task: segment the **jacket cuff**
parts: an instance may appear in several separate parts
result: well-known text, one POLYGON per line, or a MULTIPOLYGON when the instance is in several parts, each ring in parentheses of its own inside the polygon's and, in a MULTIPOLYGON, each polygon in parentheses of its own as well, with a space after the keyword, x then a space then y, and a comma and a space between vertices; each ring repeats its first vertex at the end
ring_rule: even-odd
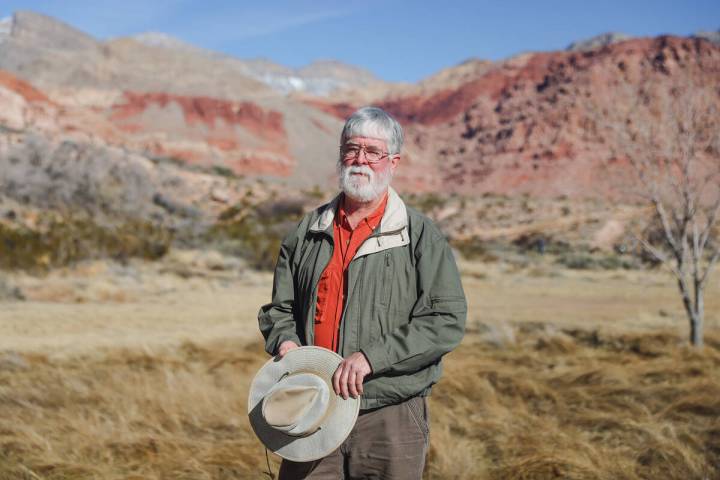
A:
POLYGON ((370 364, 372 370, 372 374, 375 375, 382 373, 390 368, 391 364, 390 360, 387 355, 387 351, 381 343, 376 342, 360 349, 360 350, 365 356, 370 364))
POLYGON ((296 334, 280 334, 275 340, 272 344, 266 344, 266 352, 273 356, 277 354, 280 345, 285 341, 293 341, 297 346, 302 346, 302 343, 299 338, 296 334))

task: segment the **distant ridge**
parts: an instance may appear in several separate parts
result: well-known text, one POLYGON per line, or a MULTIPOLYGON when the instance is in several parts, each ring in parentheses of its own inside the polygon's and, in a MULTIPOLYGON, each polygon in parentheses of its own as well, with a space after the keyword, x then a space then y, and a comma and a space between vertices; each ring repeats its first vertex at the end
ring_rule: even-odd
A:
POLYGON ((161 32, 149 32, 101 41, 57 19, 31 11, 19 11, 0 21, 0 40, 5 44, 0 54, 0 68, 11 72, 43 88, 79 86, 104 89, 109 87, 130 90, 151 90, 187 94, 213 92, 215 96, 244 98, 270 90, 283 94, 298 92, 324 96, 339 90, 363 88, 385 84, 368 70, 334 61, 319 61, 302 68, 294 69, 266 60, 242 60, 223 53, 201 48, 161 32))
POLYGON ((285 94, 295 92, 302 92, 314 95, 325 96, 342 89, 364 88, 374 85, 384 83, 368 70, 333 60, 319 60, 300 68, 292 68, 281 65, 267 59, 258 59, 240 60, 228 55, 192 45, 177 38, 163 33, 155 32, 147 32, 128 37, 143 44, 191 54, 203 55, 210 58, 233 63, 246 75, 266 84, 274 90, 285 94))
POLYGON ((30 44, 37 48, 45 48, 54 50, 97 51, 101 45, 91 36, 63 22, 51 17, 31 11, 19 11, 14 13, 11 22, 10 34, 13 39, 19 42, 30 44))
POLYGON ((568 51, 586 51, 610 45, 622 41, 631 39, 632 37, 623 33, 613 32, 608 32, 583 40, 571 43, 566 49, 568 51))
POLYGON ((702 38, 710 41, 715 44, 720 45, 720 29, 716 31, 699 31, 694 34, 694 37, 698 38, 702 38))

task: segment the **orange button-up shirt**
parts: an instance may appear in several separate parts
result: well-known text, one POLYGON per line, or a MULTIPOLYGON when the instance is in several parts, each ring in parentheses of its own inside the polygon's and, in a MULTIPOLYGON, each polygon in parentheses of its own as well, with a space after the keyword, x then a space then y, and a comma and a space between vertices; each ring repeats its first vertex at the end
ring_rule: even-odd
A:
POLYGON ((377 209, 371 214, 360 221, 354 229, 349 224, 343 201, 338 202, 338 207, 333 224, 334 249, 332 257, 320 278, 318 286, 318 293, 314 326, 314 344, 337 352, 338 348, 338 333, 347 294, 347 270, 350 263, 360 246, 370 235, 380 222, 384 213, 387 202, 387 193, 377 209))

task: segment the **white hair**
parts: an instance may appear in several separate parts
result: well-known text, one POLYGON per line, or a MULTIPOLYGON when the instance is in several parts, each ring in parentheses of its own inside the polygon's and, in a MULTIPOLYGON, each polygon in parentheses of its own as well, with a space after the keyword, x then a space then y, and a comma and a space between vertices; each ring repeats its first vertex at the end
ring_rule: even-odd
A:
POLYGON ((341 146, 350 138, 356 136, 360 136, 380 139, 385 140, 389 155, 399 154, 403 145, 403 134, 402 127, 393 117, 383 110, 377 107, 367 106, 355 111, 346 121, 341 136, 341 146))

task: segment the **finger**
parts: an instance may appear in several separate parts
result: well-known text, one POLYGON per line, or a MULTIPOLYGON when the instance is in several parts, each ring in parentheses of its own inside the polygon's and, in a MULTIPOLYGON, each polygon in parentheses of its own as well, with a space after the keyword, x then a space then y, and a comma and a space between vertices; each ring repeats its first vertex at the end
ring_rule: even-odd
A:
POLYGON ((343 367, 343 371, 340 377, 340 383, 341 394, 344 399, 347 399, 349 394, 348 389, 348 383, 349 369, 347 364, 343 367))
POLYGON ((357 372, 353 370, 348 377, 349 394, 354 398, 358 397, 358 393, 356 384, 357 372))
POLYGON ((356 389, 359 395, 363 395, 363 385, 364 375, 358 374, 355 379, 356 389))
POLYGON ((340 377, 342 373, 343 366, 342 362, 337 368, 334 374, 332 379, 333 383, 333 388, 335 392, 338 396, 341 392, 340 387, 340 377))

